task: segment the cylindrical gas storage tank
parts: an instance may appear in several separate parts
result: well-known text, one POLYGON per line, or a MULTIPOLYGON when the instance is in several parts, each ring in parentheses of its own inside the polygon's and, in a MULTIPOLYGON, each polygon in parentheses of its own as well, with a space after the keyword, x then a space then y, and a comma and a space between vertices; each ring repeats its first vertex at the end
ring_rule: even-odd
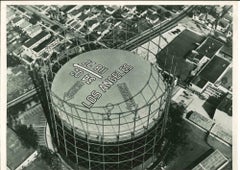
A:
POLYGON ((121 50, 107 49, 89 51, 79 55, 70 60, 62 66, 56 74, 52 83, 50 94, 53 108, 54 119, 57 147, 61 155, 82 167, 89 169, 107 169, 111 170, 116 169, 142 169, 147 166, 147 162, 151 162, 157 149, 160 145, 161 139, 161 126, 166 102, 167 92, 165 84, 162 77, 154 66, 132 52, 121 50))

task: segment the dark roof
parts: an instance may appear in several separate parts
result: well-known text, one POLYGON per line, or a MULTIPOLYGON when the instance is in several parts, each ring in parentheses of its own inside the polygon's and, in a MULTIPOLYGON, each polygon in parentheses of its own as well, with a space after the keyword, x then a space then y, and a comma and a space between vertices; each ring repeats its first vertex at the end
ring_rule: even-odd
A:
POLYGON ((193 81, 193 83, 202 88, 208 81, 214 84, 219 77, 224 71, 228 66, 229 64, 229 62, 219 57, 215 56, 204 68, 199 74, 193 81))
POLYGON ((160 18, 159 17, 157 14, 151 14, 147 16, 150 20, 155 21, 155 20, 160 18))
POLYGON ((224 28, 228 26, 229 24, 229 22, 228 21, 224 19, 220 19, 218 25, 224 28))
POLYGON ((191 170, 204 170, 202 169, 211 170, 217 170, 226 163, 227 163, 228 159, 218 150, 215 150, 212 154, 207 157, 202 161, 195 167, 191 170))
POLYGON ((44 37, 49 34, 49 32, 43 31, 42 32, 38 34, 34 37, 27 41, 24 45, 25 46, 29 48, 30 47, 44 37))
POLYGON ((206 84, 208 81, 202 77, 197 76, 193 81, 194 84, 201 88, 203 88, 206 84))
POLYGON ((221 85, 227 89, 231 90, 232 88, 232 68, 231 66, 223 76, 220 81, 221 81, 221 85))
POLYGON ((22 145, 22 144, 17 135, 12 129, 8 128, 7 129, 7 166, 12 169, 15 169, 26 159, 34 152, 34 149, 30 148, 29 149, 22 145))
POLYGON ((219 109, 219 110, 224 112, 228 114, 230 116, 232 116, 232 96, 233 95, 230 94, 226 95, 218 106, 217 109, 219 109))
POLYGON ((157 62, 160 68, 164 69, 165 71, 170 72, 170 69, 175 67, 176 65, 176 74, 179 74, 181 79, 185 80, 188 75, 192 70, 195 66, 186 61, 186 58, 189 53, 190 52, 197 47, 196 43, 201 43, 203 39, 203 37, 187 29, 182 32, 173 40, 162 50, 157 54, 157 62), (174 56, 173 66, 171 66, 173 57, 171 56, 174 56))
POLYGON ((78 18, 82 21, 86 19, 87 17, 88 19, 88 15, 82 14, 81 14, 78 18))
POLYGON ((224 16, 225 19, 229 21, 232 21, 232 17, 233 16, 229 15, 229 13, 226 13, 224 16))
POLYGON ((87 23, 87 25, 91 27, 93 25, 99 22, 97 21, 99 20, 89 20, 87 23))
POLYGON ((221 42, 211 37, 208 37, 196 50, 198 53, 206 56, 209 58, 212 58, 215 54, 223 45, 221 42))
POLYGON ((51 41, 52 43, 53 37, 51 37, 45 40, 36 47, 32 49, 36 52, 39 52, 40 51, 50 44, 51 41))
POLYGON ((137 6, 135 5, 125 5, 126 8, 131 9, 135 8, 137 6))
POLYGON ((111 12, 115 10, 115 9, 109 6, 107 6, 106 10, 111 11, 111 12))
POLYGON ((229 47, 227 46, 225 44, 221 50, 221 52, 231 57, 232 57, 232 47, 229 47))

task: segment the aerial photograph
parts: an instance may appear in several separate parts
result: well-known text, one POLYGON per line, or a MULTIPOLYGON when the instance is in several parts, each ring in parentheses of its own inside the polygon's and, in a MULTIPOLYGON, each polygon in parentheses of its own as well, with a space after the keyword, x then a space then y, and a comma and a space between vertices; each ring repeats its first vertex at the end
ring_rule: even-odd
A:
POLYGON ((6 170, 13 170, 232 170, 235 163, 233 157, 233 100, 233 46, 234 7, 231 3, 222 5, 127 5, 106 3, 97 5, 83 4, 66 4, 62 3, 36 5, 26 4, 6 5, 6 41, 7 81, 6 152, 6 170))

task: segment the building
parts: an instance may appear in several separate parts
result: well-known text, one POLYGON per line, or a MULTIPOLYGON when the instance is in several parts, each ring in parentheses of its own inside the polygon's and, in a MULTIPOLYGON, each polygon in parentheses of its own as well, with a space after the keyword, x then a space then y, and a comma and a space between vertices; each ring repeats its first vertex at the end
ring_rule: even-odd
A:
POLYGON ((110 15, 111 15, 115 12, 117 11, 118 7, 116 6, 105 6, 105 10, 107 14, 108 13, 110 15))
POLYGON ((228 21, 223 18, 221 18, 218 23, 216 29, 217 30, 223 32, 225 32, 228 28, 230 25, 228 21))
POLYGON ((196 76, 193 80, 191 84, 191 88, 200 93, 202 93, 207 92, 204 94, 209 95, 214 95, 218 96, 221 94, 221 90, 218 90, 217 85, 218 87, 218 83, 217 83, 219 79, 224 73, 230 64, 227 60, 224 59, 217 56, 214 56, 206 65, 196 76))
POLYGON ((24 48, 21 46, 17 47, 19 48, 14 49, 13 54, 14 55, 18 57, 20 57, 23 52, 24 52, 24 48))
POLYGON ((41 98, 42 104, 46 114, 53 140, 59 152, 67 162, 71 165, 92 169, 144 169, 155 160, 156 153, 159 153, 162 148, 162 137, 165 132, 166 123, 168 117, 165 109, 168 105, 169 89, 165 84, 162 77, 158 72, 157 68, 133 53, 120 50, 107 49, 103 50, 95 50, 83 53, 64 63, 59 67, 49 65, 50 72, 46 72, 32 71, 34 81, 38 84, 42 82, 41 98))
POLYGON ((193 170, 199 170, 204 169, 209 170, 207 169, 216 170, 220 170, 224 168, 229 162, 229 161, 219 150, 215 150, 215 151, 203 160, 192 169, 193 170))
POLYGON ((227 94, 219 104, 215 112, 213 119, 216 123, 220 124, 222 127, 231 131, 232 131, 232 96, 231 94, 227 94))
POLYGON ((100 25, 99 21, 95 19, 91 20, 90 20, 86 22, 86 24, 89 30, 89 32, 91 32, 100 25))
POLYGON ((13 25, 14 26, 19 26, 23 21, 24 20, 20 17, 17 16, 15 17, 11 20, 11 22, 13 25))
POLYGON ((24 20, 19 24, 19 27, 23 30, 21 31, 25 31, 33 25, 28 21, 26 19, 22 19, 24 20))
POLYGON ((159 17, 157 13, 153 13, 149 11, 148 12, 147 16, 146 14, 146 18, 151 24, 155 24, 159 21, 159 17))
POLYGON ((157 62, 159 66, 159 69, 163 70, 168 73, 172 74, 174 69, 173 69, 175 65, 176 67, 175 73, 179 76, 179 83, 183 82, 183 81, 187 80, 190 73, 196 66, 194 63, 189 62, 186 59, 191 52, 197 48, 204 40, 205 38, 198 34, 190 30, 186 29, 185 29, 175 38, 162 50, 157 54, 157 62))
POLYGON ((29 148, 29 149, 22 145, 22 144, 15 132, 12 129, 8 128, 7 129, 7 165, 8 169, 13 170, 21 170, 28 166, 31 162, 35 160, 38 154, 38 152, 32 148, 29 148))
POLYGON ((27 30, 26 28, 26 33, 32 38, 36 36, 38 34, 42 32, 42 30, 41 26, 37 25, 33 25, 33 26, 28 28, 27 30))

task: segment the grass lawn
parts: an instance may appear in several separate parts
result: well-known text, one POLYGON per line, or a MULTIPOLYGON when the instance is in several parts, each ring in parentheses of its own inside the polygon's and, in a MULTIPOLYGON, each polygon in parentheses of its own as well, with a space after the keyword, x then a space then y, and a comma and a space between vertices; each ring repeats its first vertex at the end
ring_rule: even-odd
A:
POLYGON ((166 71, 170 72, 171 68, 173 71, 176 66, 176 70, 175 75, 180 76, 180 81, 183 82, 188 76, 191 70, 193 70, 194 66, 193 64, 187 63, 185 59, 190 52, 198 46, 194 43, 197 43, 202 42, 204 38, 193 32, 189 30, 184 30, 183 32, 172 41, 162 50, 157 54, 157 63, 159 64, 160 68, 164 69, 166 71), (174 64, 173 65, 173 66, 170 65, 174 64))

